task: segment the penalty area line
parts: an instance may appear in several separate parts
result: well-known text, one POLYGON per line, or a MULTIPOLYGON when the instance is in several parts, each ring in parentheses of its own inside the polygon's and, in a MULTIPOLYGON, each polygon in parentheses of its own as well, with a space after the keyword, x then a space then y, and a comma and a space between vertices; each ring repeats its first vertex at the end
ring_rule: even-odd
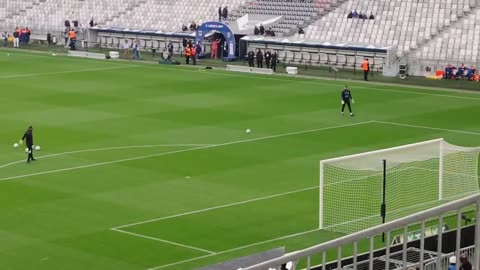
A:
POLYGON ((309 230, 301 232, 283 236, 276 238, 258 242, 238 247, 218 252, 214 254, 210 254, 196 257, 176 262, 168 264, 158 266, 146 269, 147 270, 154 270, 161 269, 182 264, 189 262, 198 260, 217 255, 220 255, 252 247, 273 242, 287 239, 300 236, 307 234, 313 233, 322 230, 317 228, 315 229, 309 230))
POLYGON ((300 131, 260 137, 217 144, 195 147, 179 150, 160 153, 141 156, 130 158, 114 160, 110 161, 102 162, 79 166, 70 167, 59 169, 26 174, 0 178, 0 181, 3 181, 19 179, 35 176, 62 172, 82 169, 125 162, 132 161, 140 160, 150 158, 170 155, 206 149, 221 147, 265 140, 297 135, 329 130, 350 127, 359 126, 361 125, 375 123, 374 121, 363 121, 365 122, 360 122, 341 125, 324 127, 322 128, 313 129, 300 131))
POLYGON ((112 228, 111 230, 121 233, 126 234, 137 237, 156 241, 164 243, 181 247, 199 251, 207 253, 213 255, 217 254, 216 252, 201 248, 196 247, 167 240, 155 237, 153 237, 141 234, 131 232, 119 229, 112 228))
MULTIPOLYGON (((119 146, 113 147, 97 148, 87 149, 70 151, 58 153, 43 155, 36 157, 36 159, 42 159, 52 157, 62 156, 70 154, 74 154, 92 152, 104 151, 113 150, 132 149, 137 148, 154 148, 159 147, 157 148, 166 147, 189 147, 208 146, 212 146, 215 144, 158 144, 156 145, 141 145, 119 146)), ((20 160, 0 165, 0 169, 13 165, 25 162, 25 159, 20 160)))

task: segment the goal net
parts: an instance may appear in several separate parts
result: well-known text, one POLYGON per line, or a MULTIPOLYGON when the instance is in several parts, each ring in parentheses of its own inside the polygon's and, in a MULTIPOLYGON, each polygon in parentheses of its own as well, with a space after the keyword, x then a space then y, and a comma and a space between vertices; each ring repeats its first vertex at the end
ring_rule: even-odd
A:
POLYGON ((480 148, 463 147, 450 144, 442 139, 428 141, 370 152, 320 161, 320 187, 319 228, 345 233, 350 233, 362 230, 382 223, 381 210, 383 187, 383 160, 386 160, 386 183, 385 187, 386 215, 386 222, 468 195, 478 192, 479 188, 478 177, 478 157, 480 148))

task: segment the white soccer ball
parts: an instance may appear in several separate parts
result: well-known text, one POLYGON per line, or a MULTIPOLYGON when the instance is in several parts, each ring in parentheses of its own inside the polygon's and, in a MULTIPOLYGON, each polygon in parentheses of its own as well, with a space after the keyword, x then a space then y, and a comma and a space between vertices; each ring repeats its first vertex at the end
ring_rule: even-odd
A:
POLYGON ((34 149, 37 151, 39 151, 41 149, 40 146, 37 145, 37 147, 36 145, 34 149))
POLYGON ((252 131, 250 129, 246 129, 245 133, 246 131, 246 134, 250 134, 252 131))
POLYGON ((29 149, 27 148, 25 148, 25 153, 28 153, 29 151, 29 149))
POLYGON ((14 143, 13 147, 16 148, 20 147, 19 146, 19 144, 18 143, 14 143))
POLYGON ((54 53, 52 53, 52 56, 56 56, 56 54, 54 53))

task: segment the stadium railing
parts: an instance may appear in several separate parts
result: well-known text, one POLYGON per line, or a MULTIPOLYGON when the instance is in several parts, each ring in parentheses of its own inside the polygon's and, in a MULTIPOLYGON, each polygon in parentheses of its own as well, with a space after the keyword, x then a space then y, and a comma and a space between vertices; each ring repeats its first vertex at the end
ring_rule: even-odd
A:
MULTIPOLYGON (((389 265, 390 251, 390 241, 392 231, 403 230, 403 239, 408 239, 407 235, 409 226, 420 224, 421 229, 420 244, 420 262, 418 265, 418 270, 423 270, 426 268, 424 264, 425 238, 426 222, 433 220, 438 220, 438 235, 437 258, 436 265, 445 265, 444 259, 449 255, 442 254, 443 219, 451 215, 455 216, 457 221, 456 232, 456 243, 455 254, 458 259, 461 253, 461 233, 462 209, 470 209, 473 205, 475 209, 475 237, 473 251, 473 265, 474 269, 480 269, 480 194, 477 194, 461 199, 402 218, 377 226, 355 233, 348 235, 305 249, 289 253, 281 257, 255 265, 243 268, 243 270, 256 270, 277 269, 281 266, 289 262, 297 262, 301 259, 306 259, 306 270, 313 269, 311 265, 311 260, 313 256, 321 255, 322 261, 322 270, 326 269, 326 254, 330 251, 338 251, 337 269, 342 269, 342 246, 353 244, 353 270, 357 269, 358 243, 363 240, 369 239, 369 269, 373 269, 374 254, 374 241, 375 237, 385 234, 386 260, 385 265, 389 265)), ((407 253, 408 241, 403 241, 402 253, 403 269, 407 269, 407 253)))

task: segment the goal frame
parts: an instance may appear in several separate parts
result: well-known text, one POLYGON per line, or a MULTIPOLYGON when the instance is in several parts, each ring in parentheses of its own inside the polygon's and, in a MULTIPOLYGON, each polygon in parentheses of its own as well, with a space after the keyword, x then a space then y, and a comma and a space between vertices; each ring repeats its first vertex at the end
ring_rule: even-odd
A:
MULTIPOLYGON (((319 180, 319 229, 324 229, 324 192, 324 163, 335 162, 356 158, 360 158, 369 155, 376 154, 380 154, 397 150, 408 149, 428 144, 437 143, 439 144, 439 184, 439 191, 438 200, 442 200, 443 186, 443 142, 445 142, 444 138, 440 138, 436 139, 430 140, 409 144, 393 147, 377 150, 360 153, 339 157, 329 159, 321 160, 319 166, 319 171, 320 175, 319 180)), ((383 162, 381 157, 379 159, 379 165, 383 162)))

